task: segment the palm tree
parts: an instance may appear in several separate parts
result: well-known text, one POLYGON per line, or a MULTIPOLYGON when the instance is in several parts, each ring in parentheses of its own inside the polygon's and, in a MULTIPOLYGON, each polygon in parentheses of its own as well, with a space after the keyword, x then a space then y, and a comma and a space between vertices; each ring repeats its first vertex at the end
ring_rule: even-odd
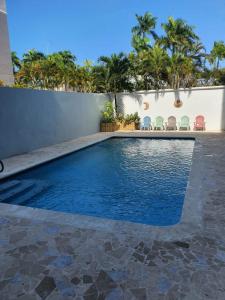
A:
POLYGON ((22 64, 22 66, 18 72, 16 73, 15 80, 17 84, 31 88, 41 88, 42 86, 40 76, 41 70, 40 66, 39 61, 34 61, 36 62, 30 63, 22 64))
POLYGON ((185 48, 185 51, 193 46, 193 44, 199 41, 199 37, 194 33, 193 28, 193 27, 188 25, 184 20, 180 19, 176 19, 176 21, 173 17, 169 17, 168 22, 162 24, 162 28, 163 28, 166 34, 166 36, 162 37, 160 40, 160 44, 164 46, 165 48, 170 50, 172 55, 176 53, 183 53, 183 52, 185 48))
POLYGON ((187 48, 186 56, 192 58, 196 66, 205 68, 206 56, 207 58, 206 50, 204 46, 200 41, 196 41, 196 42, 192 44, 192 45, 188 50, 187 48))
POLYGON ((223 41, 217 41, 219 42, 214 42, 214 44, 213 48, 210 53, 208 57, 208 60, 210 64, 214 65, 214 69, 219 69, 219 65, 220 61, 224 60, 225 58, 225 45, 223 41))
POLYGON ((168 80, 170 87, 174 89, 178 89, 182 86, 184 88, 190 87, 194 85, 195 85, 197 79, 196 77, 197 71, 193 62, 192 58, 186 56, 182 54, 176 53, 170 57, 168 66, 167 67, 168 76, 168 80))
POLYGON ((74 90, 78 91, 79 92, 85 92, 83 93, 94 92, 95 90, 94 78, 93 67, 92 62, 86 59, 83 66, 77 66, 73 79, 72 77, 70 83, 74 90))
POLYGON ((140 69, 142 70, 141 74, 142 74, 146 82, 145 83, 145 89, 151 88, 158 89, 165 87, 167 79, 167 67, 169 59, 168 53, 157 44, 155 44, 153 48, 149 49, 148 51, 144 51, 139 54, 140 64, 140 69))
POLYGON ((67 50, 64 51, 60 51, 59 50, 58 55, 61 57, 64 64, 64 65, 68 66, 70 65, 74 65, 74 64, 76 60, 76 56, 71 53, 71 51, 67 50))
POLYGON ((47 58, 51 63, 55 65, 55 73, 54 71, 55 76, 54 76, 56 80, 55 79, 56 84, 55 88, 59 88, 63 87, 66 92, 69 89, 71 80, 74 76, 76 68, 77 67, 75 63, 76 57, 69 51, 62 51, 51 54, 47 58))
POLYGON ((150 47, 149 42, 150 44, 150 40, 149 36, 151 36, 156 40, 158 37, 155 31, 154 31, 156 24, 157 18, 153 17, 151 13, 147 12, 142 16, 140 16, 136 14, 136 18, 138 22, 138 24, 132 28, 132 35, 133 33, 132 40, 132 45, 137 52, 141 50, 146 49, 150 47))
POLYGON ((21 67, 21 62, 17 55, 17 54, 14 50, 11 54, 12 61, 13 67, 13 73, 16 74, 17 70, 19 70, 21 67))
POLYGON ((23 63, 31 63, 38 60, 43 59, 45 59, 45 55, 41 52, 40 52, 35 49, 32 49, 30 50, 26 53, 23 55, 23 63))
POLYGON ((167 67, 169 83, 171 87, 176 89, 181 86, 185 87, 189 86, 196 81, 196 77, 198 73, 198 68, 201 69, 204 64, 202 59, 206 57, 205 50, 198 37, 195 33, 193 27, 187 24, 184 20, 180 19, 175 19, 169 16, 168 22, 161 25, 164 30, 166 35, 160 38, 159 43, 161 45, 171 54, 170 58, 170 62, 168 68, 167 67))
POLYGON ((108 71, 106 67, 102 64, 100 65, 95 65, 92 70, 93 78, 94 91, 99 93, 103 93, 111 91, 110 90, 110 88, 108 84, 108 71))
POLYGON ((128 90, 131 88, 131 84, 129 76, 129 71, 130 63, 128 57, 122 52, 117 55, 118 54, 113 54, 109 57, 105 56, 100 56, 99 61, 104 68, 105 69, 102 73, 105 77, 105 91, 107 92, 111 92, 114 94, 115 100, 115 106, 116 112, 118 108, 117 103, 117 95, 115 95, 119 92, 123 92, 124 90, 128 90))

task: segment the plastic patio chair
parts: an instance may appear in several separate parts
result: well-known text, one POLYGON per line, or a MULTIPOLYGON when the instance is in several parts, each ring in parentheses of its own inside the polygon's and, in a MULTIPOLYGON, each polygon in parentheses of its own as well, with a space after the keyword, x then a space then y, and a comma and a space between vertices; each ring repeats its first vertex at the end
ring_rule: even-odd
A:
POLYGON ((177 130, 176 119, 176 117, 172 116, 171 115, 168 119, 167 123, 166 124, 166 130, 177 130))
POLYGON ((183 116, 182 115, 181 120, 179 124, 179 130, 190 130, 190 120, 188 116, 183 116))
POLYGON ((157 116, 155 120, 154 129, 155 130, 164 130, 164 121, 163 117, 159 116, 157 116))
POLYGON ((149 116, 145 116, 143 119, 142 128, 144 130, 151 130, 151 118, 149 116))
POLYGON ((194 130, 203 130, 201 131, 205 130, 205 120, 204 116, 200 115, 196 116, 194 124, 194 130))

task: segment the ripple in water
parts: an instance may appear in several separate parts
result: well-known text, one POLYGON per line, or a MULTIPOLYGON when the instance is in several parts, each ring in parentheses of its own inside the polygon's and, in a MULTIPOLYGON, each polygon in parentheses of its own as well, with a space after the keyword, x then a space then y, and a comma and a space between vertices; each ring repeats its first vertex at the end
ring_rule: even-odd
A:
POLYGON ((160 226, 172 225, 178 223, 181 217, 183 204, 191 163, 194 140, 167 140, 132 138, 115 138, 103 142, 37 168, 17 177, 21 179, 37 179, 47 181, 50 187, 46 192, 30 200, 26 205, 41 208, 65 212, 82 214, 119 220, 123 220, 160 226))

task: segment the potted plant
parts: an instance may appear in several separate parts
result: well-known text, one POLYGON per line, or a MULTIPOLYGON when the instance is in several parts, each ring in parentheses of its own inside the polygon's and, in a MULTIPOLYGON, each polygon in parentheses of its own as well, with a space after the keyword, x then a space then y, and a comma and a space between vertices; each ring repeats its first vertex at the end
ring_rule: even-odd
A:
POLYGON ((133 114, 129 114, 124 117, 121 113, 119 116, 118 114, 116 119, 117 121, 117 130, 134 130, 139 129, 139 127, 140 117, 139 117, 137 112, 133 114))
POLYGON ((139 118, 137 111, 136 113, 128 115, 125 118, 125 130, 134 130, 139 129, 140 116, 139 118))
POLYGON ((133 121, 135 125, 135 129, 138 130, 140 129, 140 118, 137 112, 136 111, 133 115, 133 121))
POLYGON ((114 112, 113 103, 111 101, 107 101, 105 105, 105 109, 102 113, 102 115, 100 127, 100 131, 103 132, 112 132, 116 130, 115 114, 114 112))
POLYGON ((124 126, 124 115, 121 113, 117 113, 116 118, 116 130, 122 130, 124 126))

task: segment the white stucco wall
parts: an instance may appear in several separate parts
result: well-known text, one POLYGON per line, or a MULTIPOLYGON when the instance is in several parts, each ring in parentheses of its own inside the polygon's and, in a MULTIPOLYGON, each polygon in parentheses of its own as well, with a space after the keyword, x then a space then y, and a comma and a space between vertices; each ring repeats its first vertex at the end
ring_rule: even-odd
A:
POLYGON ((105 102, 109 98, 103 94, 93 94, 71 93, 33 90, 29 89, 0 88, 0 159, 14 155, 24 153, 42 147, 58 143, 79 137, 99 132, 99 127, 101 115, 105 102))
POLYGON ((165 121, 172 115, 176 117, 178 122, 183 115, 189 116, 191 123, 191 129, 193 125, 196 115, 204 115, 206 122, 206 130, 211 131, 218 131, 225 130, 225 86, 221 87, 195 88, 184 90, 180 90, 176 92, 172 90, 140 92, 129 94, 125 94, 125 93, 118 95, 118 102, 121 110, 126 114, 130 114, 136 112, 138 112, 142 119, 145 116, 150 116, 154 120, 159 115, 163 117, 165 121), (174 101, 179 98, 183 103, 182 107, 178 108, 174 107, 174 101), (149 110, 144 110, 144 102, 149 103, 149 110))

